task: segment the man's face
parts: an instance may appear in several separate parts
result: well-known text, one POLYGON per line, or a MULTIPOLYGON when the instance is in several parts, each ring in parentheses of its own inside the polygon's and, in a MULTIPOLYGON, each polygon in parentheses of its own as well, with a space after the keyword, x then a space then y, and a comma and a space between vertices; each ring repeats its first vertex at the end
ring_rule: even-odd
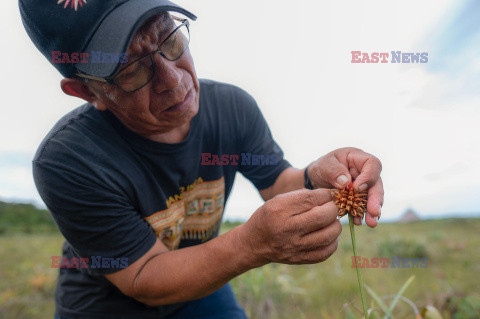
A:
MULTIPOLYGON (((101 110, 109 109, 126 126, 137 134, 147 137, 169 132, 173 129, 183 127, 189 124, 192 118, 198 113, 199 103, 199 84, 190 52, 188 49, 177 61, 170 61, 164 58, 159 54, 154 54, 153 58, 155 65, 155 74, 152 80, 145 86, 137 91, 130 93, 126 93, 115 85, 111 85, 96 81, 91 81, 87 84, 97 97, 96 107, 101 110)), ((160 43, 176 28, 172 19, 168 14, 164 13, 148 20, 136 33, 128 49, 127 54, 130 62, 157 49, 160 43)))

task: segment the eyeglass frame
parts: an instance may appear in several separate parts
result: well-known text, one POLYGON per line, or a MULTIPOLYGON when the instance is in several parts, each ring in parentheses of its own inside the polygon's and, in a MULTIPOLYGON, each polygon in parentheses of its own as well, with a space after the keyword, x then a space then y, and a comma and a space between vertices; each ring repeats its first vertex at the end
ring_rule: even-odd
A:
POLYGON ((175 16, 171 16, 174 20, 182 22, 161 42, 157 49, 141 57, 136 59, 120 69, 115 75, 106 78, 98 77, 86 74, 76 73, 75 75, 79 77, 98 81, 117 86, 126 93, 132 93, 137 91, 144 87, 149 83, 150 83, 155 75, 155 63, 152 56, 157 53, 169 61, 176 61, 181 58, 189 46, 190 38, 190 33, 189 26, 190 24, 188 19, 183 19, 175 16), (152 65, 151 65, 153 73, 147 82, 138 88, 132 91, 127 91, 120 86, 114 78, 119 74, 125 69, 149 55, 152 65), (188 42, 183 51, 176 59, 170 60, 161 49, 162 46, 181 26, 185 25, 187 29, 189 37, 188 38, 188 42))

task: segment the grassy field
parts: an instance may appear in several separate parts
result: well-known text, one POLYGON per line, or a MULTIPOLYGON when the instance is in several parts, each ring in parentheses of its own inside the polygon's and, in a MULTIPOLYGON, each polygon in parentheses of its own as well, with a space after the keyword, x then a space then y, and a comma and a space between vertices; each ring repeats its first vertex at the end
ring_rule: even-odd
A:
MULTIPOLYGON (((415 279, 403 295, 409 299, 420 309, 427 305, 433 305, 442 312, 443 318, 480 318, 480 219, 448 219, 423 221, 407 224, 383 224, 373 230, 363 226, 356 228, 359 254, 363 257, 390 257, 394 256, 428 258, 428 268, 367 268, 362 270, 365 283, 381 296, 395 294, 406 280, 414 273, 415 279)), ((249 271, 231 282, 240 304, 244 307, 249 318, 346 318, 345 306, 352 310, 356 318, 360 318, 361 301, 358 292, 358 285, 351 258, 352 254, 348 225, 345 225, 337 252, 328 260, 322 264, 297 266, 273 264, 249 271)), ((50 255, 60 255, 63 240, 60 234, 17 234, 5 233, 0 238, 0 318, 53 318, 54 306, 53 296, 58 269, 52 269, 50 255)), ((413 318, 413 311, 404 303, 400 303, 395 310, 396 318, 413 318)), ((225 225, 222 230, 226 232, 231 225, 225 225)), ((367 296, 369 307, 373 299, 367 296)))

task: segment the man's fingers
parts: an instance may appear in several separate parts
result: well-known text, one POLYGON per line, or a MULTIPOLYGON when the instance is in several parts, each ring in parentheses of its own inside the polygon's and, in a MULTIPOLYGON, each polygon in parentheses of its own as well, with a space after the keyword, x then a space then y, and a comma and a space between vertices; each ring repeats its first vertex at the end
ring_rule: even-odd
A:
POLYGON ((310 179, 315 187, 333 187, 341 189, 351 182, 352 178, 348 169, 346 165, 339 160, 334 154, 330 153, 319 159, 316 163, 320 163, 318 165, 314 165, 309 169, 310 179), (318 184, 320 180, 322 183, 318 184))
POLYGON ((339 221, 335 220, 324 228, 307 234, 301 237, 300 242, 305 251, 313 250, 318 249, 323 246, 328 246, 338 238, 342 231, 342 227, 339 221))
POLYGON ((381 178, 379 178, 377 182, 368 190, 368 194, 367 211, 370 215, 375 216, 379 216, 381 212, 381 206, 383 206, 384 198, 384 194, 383 183, 381 178))
POLYGON ((376 227, 378 223, 378 219, 377 219, 371 215, 367 213, 365 216, 365 223, 370 227, 376 227))
POLYGON ((317 189, 309 191, 310 193, 310 197, 312 201, 312 207, 316 206, 320 206, 330 201, 332 201, 332 191, 329 189, 322 188, 324 189, 317 189))
POLYGON ((292 215, 300 214, 305 212, 313 208, 313 207, 320 206, 332 200, 331 190, 327 189, 318 189, 312 190, 302 189, 278 195, 272 199, 267 202, 267 203, 273 211, 282 211, 292 213, 292 215))
POLYGON ((353 179, 355 179, 360 175, 360 171, 355 167, 354 166, 349 168, 350 173, 353 179))
POLYGON ((337 218, 338 212, 338 208, 334 203, 330 201, 321 206, 317 206, 303 213, 293 216, 292 222, 298 223, 300 229, 303 235, 319 230, 329 225, 334 222, 337 218))
POLYGON ((326 260, 337 250, 338 244, 338 237, 337 239, 327 246, 326 247, 322 247, 318 249, 306 252, 303 254, 301 264, 311 264, 318 263, 322 262, 326 260))
MULTIPOLYGON (((380 177, 377 182, 374 186, 370 188, 368 192, 367 211, 365 215, 365 222, 368 226, 373 227, 377 226, 378 222, 378 218, 380 217, 381 213, 381 208, 383 205, 384 196, 383 183, 380 177)), ((354 216, 354 223, 358 226, 362 224, 362 219, 358 216, 354 216)))
POLYGON ((358 226, 361 226, 362 224, 362 218, 359 216, 354 216, 354 224, 358 226))
POLYGON ((367 225, 371 227, 375 227, 378 223, 378 219, 381 214, 381 207, 383 206, 384 196, 383 183, 380 177, 375 185, 370 188, 368 192, 367 213, 365 217, 365 221, 367 225))
POLYGON ((358 158, 354 158, 356 168, 360 167, 360 173, 353 183, 354 188, 361 191, 369 187, 374 186, 378 179, 379 179, 382 168, 381 162, 377 158, 372 155, 365 153, 369 156, 358 158))

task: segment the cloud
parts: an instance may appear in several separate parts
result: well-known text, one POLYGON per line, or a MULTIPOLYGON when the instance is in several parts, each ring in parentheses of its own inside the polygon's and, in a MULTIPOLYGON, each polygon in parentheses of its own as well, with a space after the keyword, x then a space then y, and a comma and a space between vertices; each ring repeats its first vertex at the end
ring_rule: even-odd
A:
POLYGON ((37 205, 44 206, 35 187, 32 174, 31 161, 33 157, 33 154, 29 152, 14 151, 0 150, 0 199, 11 201, 25 201, 29 202, 33 200, 37 205))
MULTIPOLYGON (((480 55, 480 37, 477 19, 478 2, 446 0, 424 1, 407 0, 387 8, 381 0, 327 2, 303 1, 300 6, 286 7, 272 1, 259 2, 252 0, 235 4, 234 10, 223 0, 180 0, 180 4, 198 14, 199 18, 192 26, 191 49, 199 76, 232 83, 242 87, 254 96, 263 112, 277 141, 284 150, 288 160, 297 167, 303 167, 320 156, 338 147, 355 146, 377 155, 384 164, 383 178, 386 191, 384 218, 398 216, 410 205, 422 213, 480 211, 480 203, 476 198, 478 189, 480 153, 477 140, 480 135, 479 121, 480 55), (351 65, 351 50, 429 52, 429 63, 422 65, 351 65)), ((5 19, 0 19, 4 39, 13 49, 0 51, 2 61, 20 60, 24 70, 29 70, 29 77, 18 71, 18 63, 5 64, 2 85, 7 88, 3 97, 5 106, 0 112, 0 196, 39 199, 31 177, 31 159, 42 138, 62 115, 84 102, 63 94, 59 88, 60 75, 49 65, 28 39, 20 21, 17 3, 5 1, 0 4, 5 19)), ((227 207, 226 216, 246 219, 263 203, 250 183, 239 176, 227 207)))

